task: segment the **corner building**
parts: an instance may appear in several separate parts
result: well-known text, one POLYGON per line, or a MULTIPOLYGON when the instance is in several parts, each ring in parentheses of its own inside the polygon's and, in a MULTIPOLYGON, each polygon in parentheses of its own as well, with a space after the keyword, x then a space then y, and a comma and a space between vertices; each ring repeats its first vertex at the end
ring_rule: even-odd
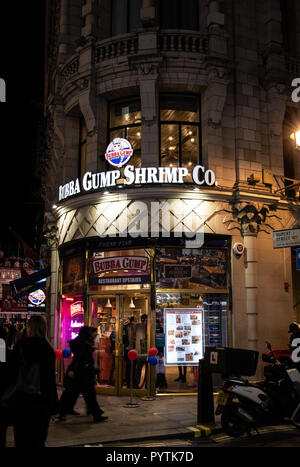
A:
MULTIPOLYGON (((190 392, 197 381, 197 364, 200 353, 195 344, 203 337, 205 345, 222 345, 264 351, 266 339, 276 348, 287 348, 289 322, 298 319, 297 274, 293 248, 273 248, 273 231, 297 227, 298 180, 300 176, 299 154, 295 136, 299 122, 299 105, 291 100, 291 81, 300 74, 300 5, 296 1, 264 0, 259 2, 216 0, 50 0, 47 9, 47 63, 45 93, 45 113, 47 120, 47 145, 43 194, 46 206, 45 227, 51 253, 50 317, 52 341, 56 349, 65 349, 84 323, 97 327, 100 334, 97 362, 99 368, 98 391, 125 395, 130 385, 130 364, 127 350, 136 349, 139 357, 133 364, 133 385, 137 393, 146 394, 146 379, 151 394, 155 394, 155 374, 159 367, 144 366, 149 348, 157 346, 173 365, 164 368, 168 387, 163 390, 190 392), (109 143, 122 141, 121 167, 112 164, 114 155, 106 156, 109 143), (191 232, 204 233, 204 243, 189 243, 191 232), (180 381, 176 381, 181 361, 187 370, 180 381), (202 317, 198 334, 192 331, 199 321, 199 309, 202 317), (129 150, 123 140, 130 143, 133 153, 127 161, 129 150)), ((260 364, 256 376, 262 376, 260 364)))

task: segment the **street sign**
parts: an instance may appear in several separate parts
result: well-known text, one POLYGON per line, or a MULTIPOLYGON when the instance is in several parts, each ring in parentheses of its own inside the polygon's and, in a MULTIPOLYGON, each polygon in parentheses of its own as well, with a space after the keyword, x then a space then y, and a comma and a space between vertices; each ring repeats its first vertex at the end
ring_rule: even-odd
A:
POLYGON ((300 271, 300 248, 297 248, 296 253, 296 270, 300 271))
POLYGON ((300 248, 300 229, 289 229, 291 230, 286 230, 274 231, 273 234, 273 248, 284 248, 288 247, 299 246, 300 248))

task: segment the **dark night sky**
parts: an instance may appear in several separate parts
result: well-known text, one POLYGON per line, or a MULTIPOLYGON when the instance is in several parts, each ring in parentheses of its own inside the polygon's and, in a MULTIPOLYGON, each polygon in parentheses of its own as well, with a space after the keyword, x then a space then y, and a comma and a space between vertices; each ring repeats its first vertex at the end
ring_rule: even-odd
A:
POLYGON ((44 37, 45 33, 44 14, 44 0, 33 0, 29 2, 2 2, 0 22, 0 77, 5 79, 7 88, 7 103, 0 103, 0 122, 1 186, 1 203, 0 246, 7 255, 17 253, 17 240, 8 232, 8 227, 12 228, 32 247, 36 246, 35 227, 39 210, 41 212, 42 206, 37 204, 42 200, 39 194, 39 180, 35 174, 37 124, 43 99, 44 61, 44 37))

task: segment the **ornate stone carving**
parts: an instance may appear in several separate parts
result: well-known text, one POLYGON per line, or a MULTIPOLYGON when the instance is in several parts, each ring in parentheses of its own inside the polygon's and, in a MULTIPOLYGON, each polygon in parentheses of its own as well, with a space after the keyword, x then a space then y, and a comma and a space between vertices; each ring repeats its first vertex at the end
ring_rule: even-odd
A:
POLYGON ((48 246, 51 248, 57 248, 58 246, 58 229, 57 225, 56 220, 52 214, 48 212, 45 214, 45 218, 44 229, 43 234, 47 241, 48 246))
POLYGON ((238 229, 242 235, 256 235, 260 232, 265 232, 269 234, 276 228, 271 224, 274 218, 281 220, 281 218, 275 214, 270 214, 271 207, 264 204, 255 204, 244 202, 243 202, 232 205, 232 211, 226 210, 223 211, 229 212, 231 216, 226 216, 223 220, 223 224, 226 224, 228 230, 238 229))

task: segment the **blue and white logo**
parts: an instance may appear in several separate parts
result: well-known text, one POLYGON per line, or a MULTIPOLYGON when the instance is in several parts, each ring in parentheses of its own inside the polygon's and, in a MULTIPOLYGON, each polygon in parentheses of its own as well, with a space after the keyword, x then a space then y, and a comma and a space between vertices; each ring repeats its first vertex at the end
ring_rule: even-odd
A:
POLYGON ((129 141, 123 138, 114 138, 112 142, 108 145, 105 156, 106 160, 112 165, 116 167, 121 167, 127 163, 130 159, 133 153, 132 147, 129 141))

